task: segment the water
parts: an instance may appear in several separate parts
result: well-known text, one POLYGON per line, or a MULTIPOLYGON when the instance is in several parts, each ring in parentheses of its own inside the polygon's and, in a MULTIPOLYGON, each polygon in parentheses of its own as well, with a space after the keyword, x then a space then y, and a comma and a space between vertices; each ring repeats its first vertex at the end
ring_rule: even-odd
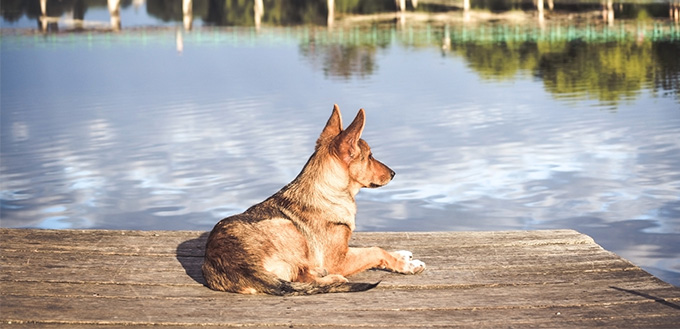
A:
POLYGON ((15 13, 3 1, 0 78, 0 193, 1 227, 140 229, 145 230, 209 230, 220 218, 239 212, 270 195, 295 177, 306 161, 334 103, 339 104, 347 124, 361 106, 367 110, 366 138, 376 157, 398 172, 394 180, 384 188, 362 191, 358 196, 357 228, 364 231, 522 230, 571 228, 593 236, 597 242, 665 280, 680 286, 680 29, 654 5, 639 8, 623 3, 617 13, 651 18, 605 22, 585 8, 572 23, 555 13, 540 23, 529 10, 511 20, 502 17, 510 12, 474 14, 467 23, 461 11, 448 12, 437 6, 435 14, 427 14, 427 0, 403 19, 383 9, 339 11, 331 29, 325 26, 328 18, 268 10, 259 28, 252 19, 216 16, 211 2, 196 2, 190 30, 175 11, 158 10, 159 2, 141 4, 122 3, 120 32, 111 32, 107 7, 87 8, 83 24, 71 21, 73 8, 66 7, 44 32, 31 8, 15 13), (422 15, 440 15, 447 15, 423 22, 422 15))

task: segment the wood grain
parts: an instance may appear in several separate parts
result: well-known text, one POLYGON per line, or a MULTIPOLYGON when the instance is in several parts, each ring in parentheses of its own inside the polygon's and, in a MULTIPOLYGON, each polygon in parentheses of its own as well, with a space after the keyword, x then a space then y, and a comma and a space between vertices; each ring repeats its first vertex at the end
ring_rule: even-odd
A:
POLYGON ((358 327, 472 327, 476 328, 531 327, 609 327, 672 328, 680 324, 680 289, 657 279, 633 264, 602 248, 589 237, 571 230, 490 232, 386 233, 356 233, 351 242, 356 246, 380 246, 389 250, 407 249, 429 266, 421 275, 409 276, 379 271, 370 271, 351 277, 351 281, 374 282, 383 280, 376 289, 367 292, 296 297, 249 296, 212 291, 204 286, 200 272, 206 233, 185 231, 137 231, 0 229, 0 323, 7 328, 102 328, 159 326, 164 328, 233 327, 314 327, 335 328, 358 327))

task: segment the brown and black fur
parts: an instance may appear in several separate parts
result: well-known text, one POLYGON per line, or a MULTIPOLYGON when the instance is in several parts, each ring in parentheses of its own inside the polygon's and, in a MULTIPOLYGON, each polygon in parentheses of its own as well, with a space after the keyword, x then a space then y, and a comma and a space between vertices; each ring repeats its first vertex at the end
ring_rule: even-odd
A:
POLYGON ((365 124, 365 112, 361 108, 353 122, 343 131, 339 108, 335 105, 331 116, 317 141, 315 151, 299 174, 294 180, 272 196, 242 213, 223 219, 215 225, 208 239, 202 271, 208 287, 216 290, 250 294, 294 295, 333 292, 363 291, 374 287, 378 284, 350 283, 345 277, 370 268, 380 268, 406 274, 416 274, 425 269, 424 263, 410 259, 410 253, 402 251, 389 253, 380 248, 350 248, 348 244, 355 225, 355 196, 362 187, 382 187, 393 178, 394 172, 384 164, 373 158, 368 144, 360 138, 365 124))

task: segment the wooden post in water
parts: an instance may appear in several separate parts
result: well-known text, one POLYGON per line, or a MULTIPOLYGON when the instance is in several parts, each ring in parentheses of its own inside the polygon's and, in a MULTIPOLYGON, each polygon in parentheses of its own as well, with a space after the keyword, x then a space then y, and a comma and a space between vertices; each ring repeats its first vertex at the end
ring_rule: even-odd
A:
POLYGON ((181 54, 183 53, 183 38, 182 31, 179 29, 177 29, 176 34, 176 47, 178 54, 182 55, 181 54))
POLYGON ((615 17, 613 7, 613 0, 607 0, 603 5, 602 13, 603 19, 609 26, 613 26, 615 17))
POLYGON ((46 14, 47 6, 47 0, 40 0, 41 15, 38 20, 41 29, 44 33, 47 29, 48 25, 47 12, 46 14))
POLYGON ((471 17, 470 12, 470 0, 463 0, 463 1, 464 21, 467 22, 469 21, 471 17))
POLYGON ((259 31, 261 24, 261 20, 263 16, 264 12, 264 9, 263 0, 254 0, 254 18, 256 30, 259 31))
POLYGON ((111 18, 110 16, 110 21, 112 30, 117 31, 121 30, 120 8, 120 0, 108 0, 108 8, 111 18))
POLYGON ((183 25, 185 30, 189 31, 192 29, 193 21, 193 0, 183 0, 183 25))
POLYGON ((447 23, 445 26, 443 39, 442 40, 442 47, 441 47, 444 54, 449 52, 451 48, 451 40, 450 35, 449 26, 447 23))
POLYGON ((333 26, 334 22, 334 0, 327 0, 327 7, 328 11, 327 18, 327 25, 330 29, 333 26))
POLYGON ((398 11, 402 12, 406 10, 406 0, 395 0, 396 4, 397 10, 398 11))
POLYGON ((398 25, 402 28, 405 27, 405 23, 406 15, 405 17, 406 4, 406 0, 395 0, 397 9, 397 20, 400 25, 398 25))

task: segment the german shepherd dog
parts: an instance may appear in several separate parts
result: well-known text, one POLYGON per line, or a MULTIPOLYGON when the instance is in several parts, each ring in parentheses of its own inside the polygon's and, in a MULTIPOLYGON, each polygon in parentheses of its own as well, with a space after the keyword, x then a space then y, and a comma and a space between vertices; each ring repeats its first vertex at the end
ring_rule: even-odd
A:
POLYGON ((371 289, 380 283, 350 283, 345 277, 372 268, 382 269, 405 274, 416 274, 425 270, 425 263, 413 259, 409 251, 388 252, 380 248, 351 248, 348 244, 355 225, 356 204, 355 196, 362 187, 376 188, 386 184, 396 175, 391 169, 374 158, 367 143, 360 138, 365 124, 365 112, 361 108, 352 123, 343 131, 339 108, 335 104, 331 116, 316 143, 315 151, 299 174, 294 180, 272 196, 242 213, 225 218, 217 223, 208 237, 202 271, 208 287, 215 290, 246 294, 303 295, 332 292, 353 292, 371 289))

